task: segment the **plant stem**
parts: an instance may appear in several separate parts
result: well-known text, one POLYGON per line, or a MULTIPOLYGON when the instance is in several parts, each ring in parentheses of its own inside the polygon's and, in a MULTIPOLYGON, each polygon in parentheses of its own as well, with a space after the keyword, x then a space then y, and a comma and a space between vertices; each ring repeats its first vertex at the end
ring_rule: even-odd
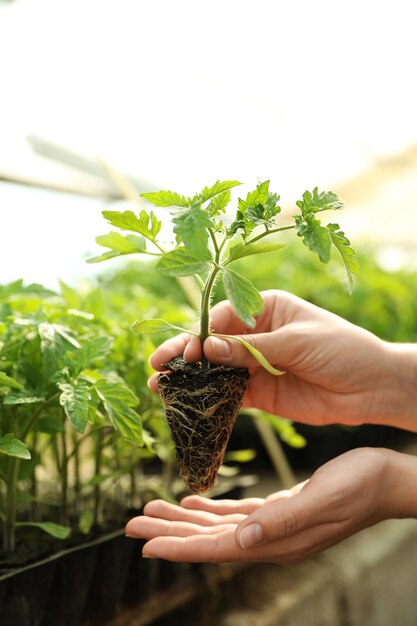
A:
MULTIPOLYGON (((38 491, 38 487, 36 471, 36 465, 34 464, 33 466, 31 480, 31 493, 33 500, 31 503, 31 510, 32 518, 35 522, 39 520, 39 508, 37 500, 38 491)), ((37 451, 37 447, 38 433, 34 431, 32 441, 32 448, 33 452, 37 451)))
MULTIPOLYGON (((95 433, 95 464, 94 475, 98 477, 101 473, 102 455, 102 431, 98 429, 95 433)), ((101 520, 101 488, 100 484, 96 484, 94 488, 94 517, 93 515, 94 524, 97 525, 101 520)))
POLYGON ((5 552, 13 552, 15 549, 15 533, 16 511, 16 493, 19 463, 19 459, 15 457, 10 457, 7 475, 6 513, 4 527, 4 531, 3 544, 5 552))
MULTIPOLYGON (((10 457, 7 470, 6 495, 6 508, 4 526, 3 547, 6 552, 14 552, 15 548, 15 532, 16 514, 17 488, 19 464, 19 459, 16 457, 10 457)), ((10 427, 12 432, 16 432, 16 416, 13 411, 10 418, 10 427)))
POLYGON ((72 452, 68 456, 68 460, 70 459, 73 453, 74 459, 74 500, 75 514, 78 514, 80 502, 81 485, 80 478, 80 461, 79 448, 77 444, 77 439, 74 431, 72 438, 73 444, 73 448, 72 452))
POLYGON ((297 226, 294 225, 288 225, 290 226, 286 226, 268 230, 251 239, 247 241, 246 240, 246 245, 252 244, 253 243, 271 234, 286 230, 293 229, 297 226))
POLYGON ((61 474, 61 523, 65 526, 67 526, 69 521, 68 518, 68 458, 67 449, 66 434, 65 430, 61 434, 62 451, 61 474))
MULTIPOLYGON (((206 338, 210 335, 210 319, 209 314, 211 294, 215 281, 217 275, 222 268, 216 263, 213 267, 208 277, 202 294, 200 314, 200 337, 202 348, 206 338)), ((209 368, 209 364, 203 352, 202 355, 202 368, 209 368)))
POLYGON ((33 414, 30 420, 20 436, 20 437, 23 442, 31 430, 37 418, 45 407, 50 403, 59 397, 61 392, 58 392, 49 398, 45 400, 33 414))
MULTIPOLYGON (((219 246, 214 233, 210 228, 209 232, 212 239, 215 251, 215 258, 212 269, 207 278, 202 293, 200 311, 200 338, 202 348, 206 338, 210 335, 210 318, 209 314, 210 308, 211 295, 217 275, 223 269, 220 263, 221 252, 228 238, 226 235, 219 246)), ((202 357, 201 362, 203 368, 209 368, 209 364, 202 351, 202 357)))

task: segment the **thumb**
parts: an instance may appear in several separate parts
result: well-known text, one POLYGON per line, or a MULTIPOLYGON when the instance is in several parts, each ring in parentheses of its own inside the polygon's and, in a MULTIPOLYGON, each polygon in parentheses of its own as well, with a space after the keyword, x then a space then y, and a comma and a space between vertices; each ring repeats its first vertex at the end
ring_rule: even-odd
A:
MULTIPOLYGON (((204 343, 204 354, 211 363, 230 365, 236 367, 253 367, 260 364, 258 362, 245 347, 239 342, 228 338, 218 337, 211 335, 204 343)), ((281 364, 280 359, 278 331, 273 332, 242 335, 236 335, 236 337, 241 338, 255 348, 273 365, 281 364)))
POLYGON ((316 500, 309 495, 307 491, 303 490, 292 497, 286 497, 280 500, 266 504, 255 512, 247 516, 245 520, 238 525, 235 536, 237 544, 243 549, 248 549, 292 536, 301 531, 316 524, 320 519, 321 508, 316 500))

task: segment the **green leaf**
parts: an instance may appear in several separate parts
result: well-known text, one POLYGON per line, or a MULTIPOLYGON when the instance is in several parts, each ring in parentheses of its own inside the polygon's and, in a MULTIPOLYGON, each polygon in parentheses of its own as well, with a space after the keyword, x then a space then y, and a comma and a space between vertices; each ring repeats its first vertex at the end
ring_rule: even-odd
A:
POLYGON ((74 366, 80 370, 90 367, 94 362, 107 356, 111 350, 112 342, 110 338, 106 336, 99 336, 86 341, 82 344, 80 349, 76 354, 74 360, 74 366))
POLYGON ((145 241, 143 236, 131 235, 122 235, 117 232, 113 231, 108 234, 96 237, 96 242, 103 247, 107 247, 120 254, 128 254, 137 252, 140 253, 146 251, 145 241))
POLYGON ((18 458, 23 460, 27 460, 31 459, 31 455, 26 444, 17 438, 11 433, 9 433, 0 438, 0 453, 5 455, 18 458))
POLYGON ((313 214, 309 213, 303 218, 295 217, 297 234, 303 238, 303 242, 309 249, 317 254, 323 263, 328 263, 330 259, 331 241, 329 230, 321 225, 319 220, 315 218, 313 214))
POLYGON ((147 253, 145 239, 143 236, 131 235, 123 235, 117 232, 113 231, 108 234, 96 237, 96 242, 101 246, 110 248, 111 250, 101 255, 91 258, 86 261, 89 263, 96 263, 120 256, 135 253, 147 253))
MULTIPOLYGON (((156 265, 156 269, 166 276, 188 276, 194 274, 201 274, 207 269, 209 258, 206 260, 196 257, 192 254, 184 247, 179 247, 174 250, 163 255, 156 265)), ((210 253, 207 250, 207 257, 210 253)))
POLYGON ((223 275, 223 283, 227 297, 235 310, 239 318, 243 321, 252 329, 255 325, 255 320, 253 316, 261 313, 263 306, 263 301, 259 291, 255 288, 251 282, 233 270, 225 269, 223 275))
POLYGON ((158 192, 143 193, 141 196, 156 206, 161 207, 168 207, 173 206, 184 207, 184 208, 189 206, 189 201, 184 197, 175 192, 162 190, 158 192))
POLYGON ((224 459, 225 462, 233 462, 244 463, 252 461, 256 456, 256 450, 252 449, 240 449, 242 450, 230 451, 226 452, 224 459))
POLYGON ((34 527, 38 528, 57 539, 64 540, 70 536, 71 532, 71 528, 51 522, 18 522, 14 525, 21 527, 34 527))
POLYGON ((203 203, 212 198, 229 190, 234 187, 243 184, 238 181, 227 180, 229 181, 217 181, 211 188, 205 187, 200 195, 202 204, 203 203))
POLYGON ((158 334, 169 331, 174 329, 179 331, 189 333, 198 336, 198 334, 187 330, 183 328, 172 324, 162 319, 147 319, 149 320, 136 321, 131 325, 132 330, 138 334, 149 335, 158 334))
POLYGON ((210 217, 214 217, 225 211, 231 199, 231 195, 230 191, 226 191, 214 197, 211 201, 206 210, 210 217))
POLYGON ((60 382, 56 383, 62 392, 59 398, 60 405, 64 408, 65 413, 74 429, 80 433, 84 433, 88 420, 88 415, 89 401, 91 397, 89 386, 86 381, 80 380, 74 383, 60 382))
POLYGON ((252 355, 260 364, 265 369, 271 374, 276 376, 283 375, 285 372, 279 370, 273 367, 267 360, 262 353, 253 346, 240 337, 232 335, 218 334, 213 333, 213 336, 225 337, 236 341, 242 344, 252 355))
POLYGON ((151 211, 149 215, 144 209, 140 213, 139 217, 134 213, 129 210, 124 212, 114 211, 103 211, 102 214, 104 218, 108 220, 110 224, 123 230, 131 231, 139 233, 152 241, 154 241, 161 228, 161 223, 151 211))
POLYGON ((94 515, 92 509, 86 509, 80 516, 78 524, 78 527, 81 533, 85 535, 89 533, 93 525, 94 521, 94 515))
POLYGON ((229 252, 229 256, 230 262, 246 256, 276 251, 286 247, 286 244, 282 244, 266 242, 256 242, 252 244, 239 243, 231 247, 229 252))
POLYGON ((51 415, 37 419, 33 427, 33 431, 42 433, 53 434, 59 433, 65 431, 65 426, 63 421, 60 417, 55 415, 51 415))
POLYGON ((328 224, 327 227, 329 231, 332 243, 336 247, 340 254, 347 273, 348 283, 348 290, 351 294, 353 287, 353 279, 352 274, 359 272, 359 264, 355 256, 355 250, 351 247, 349 239, 346 237, 345 233, 341 231, 338 224, 328 224))
POLYGON ((9 393, 5 396, 3 401, 4 405, 15 405, 32 404, 42 402, 46 399, 46 395, 37 393, 33 390, 25 389, 20 391, 13 391, 9 393))
POLYGON ((65 328, 57 324, 53 324, 46 322, 42 322, 38 327, 38 331, 41 341, 41 349, 43 361, 44 374, 50 378, 58 371, 67 365, 66 357, 67 351, 75 348, 79 349, 80 345, 67 331, 65 328))
POLYGON ((24 386, 13 378, 5 374, 4 372, 0 371, 0 386, 3 386, 8 387, 13 389, 22 390, 24 386))
POLYGON ((189 252, 196 258, 204 261, 211 257, 208 249, 208 240, 209 234, 207 229, 213 228, 213 224, 208 214, 203 210, 197 206, 193 206, 189 209, 182 212, 173 218, 174 227, 174 231, 181 239, 189 252))
POLYGON ((295 202, 302 212, 303 216, 305 216, 310 213, 314 213, 326 210, 337 210, 343 208, 343 203, 336 194, 330 191, 318 193, 318 188, 316 187, 313 192, 305 191, 302 200, 295 202))
POLYGON ((245 201, 239 199, 239 209, 245 212, 247 209, 252 208, 259 204, 264 205, 268 199, 269 191, 269 187, 270 181, 268 180, 259 184, 254 191, 248 193, 245 201))
POLYGON ((106 412, 112 425, 121 435, 126 440, 136 445, 143 445, 142 428, 141 420, 138 414, 131 408, 137 405, 139 401, 135 394, 124 384, 119 382, 115 383, 102 379, 96 382, 95 387, 99 396, 103 403, 106 412))
POLYGON ((305 447, 307 443, 304 437, 297 432, 292 422, 284 418, 256 409, 245 409, 245 413, 257 419, 259 419, 269 424, 275 431, 283 442, 294 448, 301 448, 305 447))

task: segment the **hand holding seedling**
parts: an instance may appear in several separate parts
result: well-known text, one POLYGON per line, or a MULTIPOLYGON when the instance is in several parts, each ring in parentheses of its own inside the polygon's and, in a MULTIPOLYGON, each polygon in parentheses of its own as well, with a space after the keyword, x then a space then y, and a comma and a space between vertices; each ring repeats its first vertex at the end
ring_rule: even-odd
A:
MULTIPOLYGON (((211 320, 213 333, 241 336, 260 351, 273 366, 287 373, 283 376, 274 376, 264 369, 252 355, 239 342, 210 337, 204 342, 204 352, 208 361, 229 366, 250 368, 251 374, 242 406, 256 408, 297 421, 317 425, 340 423, 351 425, 370 423, 391 425, 417 432, 417 411, 414 400, 417 377, 417 350, 415 346, 391 344, 329 312, 304 301, 289 293, 271 290, 263 293, 264 309, 256 319, 256 328, 250 329, 238 318, 229 302, 221 302, 211 310, 211 320)), ((162 344, 151 357, 151 365, 158 370, 175 355, 184 353, 186 359, 192 361, 201 360, 201 344, 199 340, 184 333, 162 344)), ((149 381, 151 388, 157 391, 156 374, 149 381)))
MULTIPOLYGON (((239 198, 234 219, 224 215, 231 199, 231 190, 241 183, 231 180, 216 183, 190 198, 168 190, 141 194, 158 208, 174 208, 171 219, 175 238, 168 246, 160 240, 161 223, 153 212, 141 211, 138 216, 132 212, 104 211, 104 215, 112 225, 135 234, 122 235, 116 231, 97 238, 97 243, 111 249, 89 262, 96 262, 131 253, 141 253, 159 257, 156 268, 162 274, 173 277, 193 276, 201 292, 199 323, 197 331, 187 331, 202 344, 211 336, 210 303, 217 282, 221 281, 235 315, 246 328, 255 328, 257 316, 262 315, 264 303, 260 293, 252 283, 235 269, 235 262, 244 257, 276 252, 286 246, 275 241, 274 237, 284 231, 295 231, 308 249, 317 254, 323 263, 329 263, 332 248, 338 252, 346 269, 349 290, 352 286, 352 274, 358 271, 358 265, 348 239, 336 223, 321 224, 319 214, 325 211, 342 209, 342 203, 333 192, 306 191, 296 203, 299 212, 281 225, 277 222, 281 212, 278 195, 269 191, 269 181, 262 182, 244 198, 239 198)), ((180 473, 189 487, 196 492, 205 492, 213 485, 246 389, 249 376, 247 368, 213 366, 200 349, 201 360, 191 364, 183 359, 182 352, 171 353, 169 360, 159 364, 163 370, 158 379, 158 385, 177 455, 180 473)), ((139 334, 155 334, 174 330, 184 330, 161 319, 137 320, 131 328, 139 334)), ((240 343, 268 373, 279 377, 283 372, 275 368, 259 350, 234 333, 229 339, 240 343)))
POLYGON ((294 564, 309 558, 361 530, 388 518, 417 517, 417 458, 385 449, 363 448, 348 452, 332 460, 317 470, 309 480, 297 485, 290 490, 281 491, 264 498, 249 498, 238 501, 228 500, 211 500, 196 496, 187 497, 177 506, 158 500, 147 503, 143 516, 132 519, 127 525, 126 532, 128 536, 149 539, 143 550, 144 557, 184 562, 223 562, 240 561, 294 564))

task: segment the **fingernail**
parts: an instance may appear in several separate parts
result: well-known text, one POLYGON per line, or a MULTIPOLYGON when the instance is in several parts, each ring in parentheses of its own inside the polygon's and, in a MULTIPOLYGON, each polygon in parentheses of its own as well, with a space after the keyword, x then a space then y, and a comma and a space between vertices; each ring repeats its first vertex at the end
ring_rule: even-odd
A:
POLYGON ((158 557, 148 554, 146 555, 142 554, 142 558, 149 559, 153 559, 158 558, 158 557))
POLYGON ((212 337, 211 340, 212 344, 212 348, 216 356, 221 357, 226 357, 230 356, 231 348, 228 342, 222 339, 216 337, 212 337))
POLYGON ((239 536, 239 542, 242 549, 247 549, 251 548, 263 541, 263 532, 261 526, 257 523, 253 523, 246 527, 242 530, 239 536))

